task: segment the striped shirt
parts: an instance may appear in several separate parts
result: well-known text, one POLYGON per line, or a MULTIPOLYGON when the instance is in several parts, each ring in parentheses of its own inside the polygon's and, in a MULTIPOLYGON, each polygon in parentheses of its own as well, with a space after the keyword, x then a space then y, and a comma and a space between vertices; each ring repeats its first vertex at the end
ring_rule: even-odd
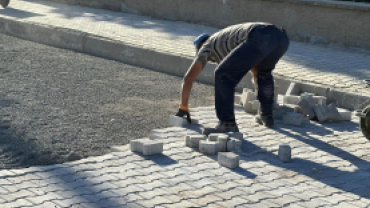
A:
POLYGON ((247 23, 230 26, 216 33, 209 37, 209 38, 203 45, 200 49, 195 59, 195 62, 200 62, 202 65, 204 67, 208 61, 219 64, 231 51, 248 38, 249 32, 257 25, 271 25, 270 23, 256 22, 247 23))

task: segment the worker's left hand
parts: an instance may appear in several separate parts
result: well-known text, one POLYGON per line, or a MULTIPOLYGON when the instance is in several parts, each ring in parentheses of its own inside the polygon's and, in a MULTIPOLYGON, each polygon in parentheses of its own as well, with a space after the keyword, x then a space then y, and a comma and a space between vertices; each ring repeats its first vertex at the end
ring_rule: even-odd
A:
POLYGON ((188 118, 186 118, 189 124, 191 124, 191 118, 189 110, 187 107, 184 107, 180 105, 179 111, 177 112, 176 116, 181 117, 187 116, 186 117, 188 118))

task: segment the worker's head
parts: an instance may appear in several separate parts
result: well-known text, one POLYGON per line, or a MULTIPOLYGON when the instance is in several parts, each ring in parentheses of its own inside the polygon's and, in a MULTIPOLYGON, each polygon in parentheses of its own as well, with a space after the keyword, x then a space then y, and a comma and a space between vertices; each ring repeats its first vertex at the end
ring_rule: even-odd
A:
POLYGON ((205 41, 207 41, 210 36, 209 35, 204 33, 205 34, 202 34, 195 39, 194 42, 194 46, 196 50, 196 52, 198 52, 200 48, 201 48, 205 41))

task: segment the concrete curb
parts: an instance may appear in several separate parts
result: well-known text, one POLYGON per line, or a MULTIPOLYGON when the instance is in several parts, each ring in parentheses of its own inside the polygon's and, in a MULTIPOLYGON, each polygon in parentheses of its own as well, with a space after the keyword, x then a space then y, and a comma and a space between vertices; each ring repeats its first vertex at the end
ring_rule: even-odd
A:
MULTIPOLYGON (((0 17, 0 32, 17 37, 60 48, 72 50, 79 52, 119 61, 165 73, 182 77, 186 72, 193 60, 190 58, 156 51, 145 47, 145 45, 132 45, 115 40, 75 30, 56 27, 23 21, 17 21, 0 17)), ((333 102, 339 107, 351 110, 363 108, 370 104, 370 97, 353 94, 339 91, 322 86, 294 81, 303 92, 315 93, 320 96, 326 96, 329 104, 333 102)), ((207 66, 200 75, 197 80, 203 83, 214 85, 214 70, 217 65, 207 64, 207 66)), ((275 84, 279 86, 279 92, 284 94, 293 80, 288 80, 281 76, 275 74, 275 84)), ((251 81, 251 76, 249 72, 237 87, 237 91, 241 92, 243 88, 247 88, 254 89, 254 85, 251 81)))

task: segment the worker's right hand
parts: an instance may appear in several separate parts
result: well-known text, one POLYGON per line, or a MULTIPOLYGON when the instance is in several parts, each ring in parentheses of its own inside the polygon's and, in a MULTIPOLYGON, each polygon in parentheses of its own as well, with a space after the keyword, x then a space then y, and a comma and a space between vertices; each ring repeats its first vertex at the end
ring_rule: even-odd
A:
POLYGON ((188 118, 186 118, 189 124, 191 124, 191 119, 189 110, 187 106, 184 106, 180 104, 179 110, 176 115, 176 116, 181 117, 187 116, 186 117, 188 118))

